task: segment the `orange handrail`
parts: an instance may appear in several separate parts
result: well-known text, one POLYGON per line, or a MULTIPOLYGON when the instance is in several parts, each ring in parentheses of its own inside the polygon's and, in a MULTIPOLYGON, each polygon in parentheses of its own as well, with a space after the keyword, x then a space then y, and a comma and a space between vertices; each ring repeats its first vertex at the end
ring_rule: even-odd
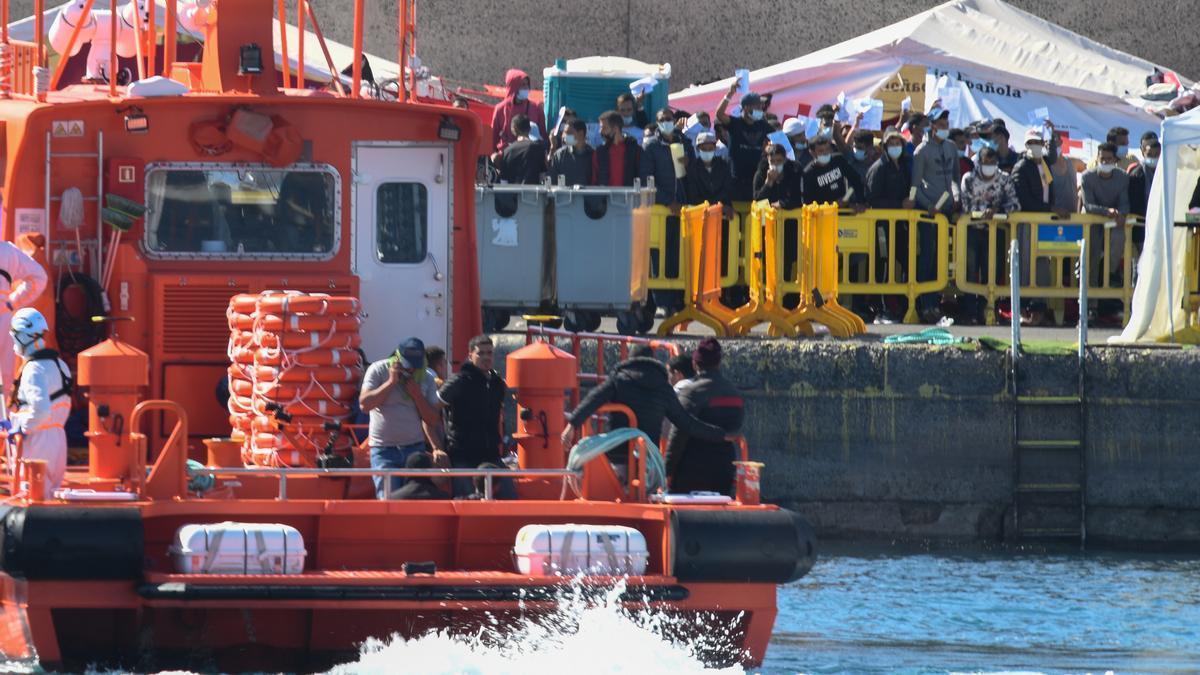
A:
MULTIPOLYGON (((674 342, 649 338, 592 333, 574 333, 566 330, 547 328, 540 326, 529 326, 525 337, 527 345, 537 340, 553 343, 556 339, 569 340, 571 347, 570 351, 582 369, 582 349, 584 341, 595 341, 596 368, 595 372, 579 372, 580 383, 597 384, 602 383, 608 377, 605 370, 605 344, 615 344, 618 348, 619 359, 623 361, 628 358, 630 347, 634 345, 647 345, 653 349, 665 351, 671 359, 681 354, 680 346, 674 342)), ((579 393, 577 389, 572 392, 572 407, 577 406, 579 401, 579 393)))
MULTIPOLYGON (((627 465, 629 472, 628 484, 625 488, 626 497, 631 501, 645 502, 647 497, 647 463, 644 458, 647 448, 644 440, 640 438, 633 442, 629 443, 627 465)), ((592 419, 606 413, 618 413, 626 416, 629 428, 637 428, 637 416, 629 406, 617 403, 608 403, 599 407, 593 417, 583 421, 581 428, 581 435, 585 437, 593 434, 592 419)), ((597 456, 597 461, 604 458, 597 456)))
POLYGON ((139 495, 155 499, 165 500, 184 497, 187 493, 188 423, 186 410, 178 403, 170 400, 146 400, 138 404, 130 415, 129 424, 130 445, 134 450, 130 475, 139 495), (176 423, 161 452, 156 459, 148 477, 146 478, 147 436, 137 430, 144 414, 155 411, 172 412, 176 417, 176 423))

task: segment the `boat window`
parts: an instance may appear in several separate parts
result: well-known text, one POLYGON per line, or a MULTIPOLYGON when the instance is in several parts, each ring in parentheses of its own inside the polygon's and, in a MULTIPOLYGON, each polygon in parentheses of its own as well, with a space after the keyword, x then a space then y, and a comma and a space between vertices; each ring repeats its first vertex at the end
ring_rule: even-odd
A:
POLYGON ((145 243, 148 254, 155 257, 262 259, 328 259, 336 252, 339 241, 340 192, 336 172, 330 167, 308 165, 283 169, 262 166, 214 165, 150 166, 147 171, 147 204, 145 243))
POLYGON ((428 190, 422 183, 397 183, 382 183, 377 190, 376 237, 378 259, 384 263, 415 264, 426 260, 428 247, 428 190))

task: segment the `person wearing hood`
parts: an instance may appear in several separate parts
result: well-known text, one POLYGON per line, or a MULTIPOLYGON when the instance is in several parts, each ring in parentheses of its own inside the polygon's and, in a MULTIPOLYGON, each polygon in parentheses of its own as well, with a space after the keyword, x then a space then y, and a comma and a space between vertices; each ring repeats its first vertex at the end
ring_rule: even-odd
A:
POLYGON ((696 138, 696 156, 690 163, 684 180, 688 205, 698 205, 704 203, 724 205, 727 216, 732 215, 732 185, 733 181, 728 162, 716 155, 717 139, 712 132, 702 132, 696 138))
POLYGON ((656 191, 655 203, 675 209, 687 200, 683 179, 678 177, 678 169, 682 167, 686 173, 686 165, 694 156, 693 148, 679 131, 669 109, 664 108, 657 113, 655 133, 644 145, 641 156, 639 176, 645 184, 650 177, 654 179, 656 191), (678 159, 682 166, 677 168, 677 161, 673 156, 671 145, 679 144, 683 148, 685 156, 678 159))
MULTIPOLYGON (((420 476, 418 477, 409 477, 404 485, 391 493, 390 498, 394 500, 449 500, 451 496, 437 487, 429 477, 420 476)), ((405 463, 405 469, 432 469, 434 465, 432 456, 429 452, 419 451, 409 456, 405 463)))
POLYGON ((733 463, 736 455, 732 441, 741 430, 744 420, 744 401, 736 386, 724 377, 719 367, 722 357, 720 343, 714 338, 707 338, 701 341, 692 355, 696 373, 679 391, 680 405, 686 413, 696 416, 705 423, 715 425, 724 431, 725 435, 721 440, 704 439, 677 425, 672 429, 666 444, 665 463, 669 485, 672 492, 685 494, 694 491, 709 491, 732 495, 735 470, 733 463))
POLYGON ((496 153, 502 152, 506 146, 516 141, 511 126, 513 118, 519 114, 528 117, 532 126, 537 126, 539 139, 548 139, 543 109, 529 100, 530 88, 530 78, 523 70, 511 69, 506 73, 505 82, 507 96, 495 107, 492 119, 492 144, 496 153))
POLYGON ((770 124, 765 118, 765 109, 762 97, 756 93, 748 93, 741 97, 741 116, 731 117, 726 112, 732 96, 736 93, 739 85, 736 78, 723 98, 716 111, 717 122, 726 126, 729 137, 728 142, 734 178, 733 201, 751 201, 753 197, 755 173, 762 158, 764 145, 768 136, 773 130, 770 124))
MULTIPOLYGON (((628 406, 636 417, 637 427, 657 442, 663 427, 664 418, 689 435, 711 442, 719 442, 725 440, 726 432, 721 427, 702 421, 684 410, 669 380, 666 366, 653 357, 653 349, 642 344, 632 350, 630 358, 618 364, 611 375, 600 385, 594 388, 576 409, 567 416, 567 424, 562 434, 564 448, 571 447, 581 426, 605 403, 618 403, 628 406)), ((627 450, 622 448, 610 452, 609 457, 614 464, 624 465, 627 461, 627 450)), ((616 428, 629 426, 626 416, 614 413, 610 417, 611 427, 616 428)))

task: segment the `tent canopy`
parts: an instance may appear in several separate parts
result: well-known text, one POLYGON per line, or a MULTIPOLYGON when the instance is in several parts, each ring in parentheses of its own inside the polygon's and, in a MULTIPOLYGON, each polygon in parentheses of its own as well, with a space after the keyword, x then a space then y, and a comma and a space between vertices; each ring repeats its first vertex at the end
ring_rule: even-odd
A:
MULTIPOLYGON (((1021 128, 1028 123, 1026 111, 1048 106, 1056 123, 1064 121, 1077 127, 1075 137, 1102 138, 1108 127, 1121 123, 1131 128, 1157 127, 1157 119, 1140 109, 1140 94, 1155 64, 1100 44, 998 0, 952 0, 909 19, 798 58, 751 72, 751 86, 755 91, 775 93, 771 108, 783 117, 834 101, 843 90, 849 98, 869 98, 907 66, 919 66, 959 81, 972 104, 970 113, 983 117, 1001 117, 1021 128), (1044 99, 1069 103, 1070 107, 1042 104, 1044 99), (1094 109, 1113 113, 1092 120, 1094 109)), ((690 110, 713 109, 732 81, 728 80, 685 90, 671 96, 672 104, 690 110)), ((913 109, 921 109, 925 102, 914 95, 913 109)))
MULTIPOLYGON (((317 36, 311 31, 305 30, 305 78, 311 82, 326 83, 331 82, 329 70, 317 36)), ((336 42, 326 37, 325 42, 336 69, 340 71, 353 63, 353 48, 336 42)), ((400 67, 394 62, 375 55, 365 54, 370 62, 375 79, 380 81, 397 77, 400 67)), ((34 29, 34 15, 9 24, 10 40, 33 42, 35 38, 34 29)), ((288 60, 291 71, 296 73, 298 66, 299 29, 289 23, 286 27, 289 52, 288 60)), ((282 69, 282 56, 278 20, 273 23, 274 51, 277 68, 282 69)), ((160 30, 165 26, 166 0, 156 0, 155 22, 160 30)), ((43 11, 45 31, 49 32, 49 27, 61 8, 72 4, 68 2, 43 11)), ((190 33, 179 25, 177 31, 180 37, 202 42, 205 35, 190 33)), ((107 3, 102 9, 97 2, 93 10, 107 12, 107 3)), ((351 81, 347 76, 344 81, 351 81)))

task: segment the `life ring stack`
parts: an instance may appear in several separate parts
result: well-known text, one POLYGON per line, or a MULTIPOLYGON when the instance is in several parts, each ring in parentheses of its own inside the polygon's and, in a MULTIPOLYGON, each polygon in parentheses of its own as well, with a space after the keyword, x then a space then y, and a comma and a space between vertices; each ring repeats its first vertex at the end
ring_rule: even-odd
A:
POLYGON ((228 352, 231 363, 229 370, 230 396, 228 407, 235 438, 242 440, 242 458, 246 465, 277 467, 316 467, 316 456, 325 449, 331 434, 329 423, 342 423, 351 415, 365 366, 359 352, 360 303, 357 298, 296 292, 266 291, 259 294, 242 294, 232 297, 227 314, 231 333, 228 352))

